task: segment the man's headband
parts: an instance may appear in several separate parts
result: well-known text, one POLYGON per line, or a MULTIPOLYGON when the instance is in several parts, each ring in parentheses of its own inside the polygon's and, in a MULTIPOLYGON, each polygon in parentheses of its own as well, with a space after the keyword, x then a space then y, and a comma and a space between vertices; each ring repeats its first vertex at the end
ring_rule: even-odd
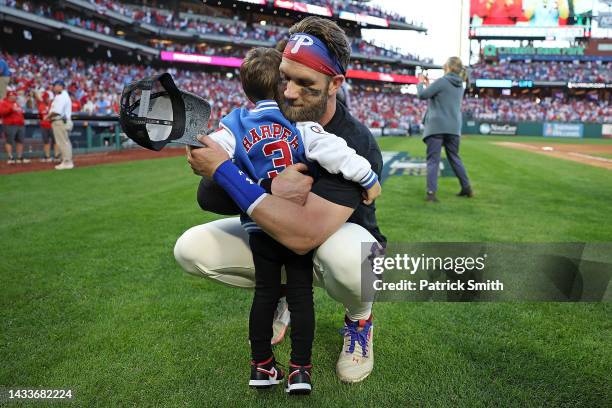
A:
POLYGON ((343 75, 347 74, 339 61, 323 42, 316 37, 305 33, 295 33, 290 38, 283 52, 283 58, 287 58, 304 65, 328 76, 343 75))

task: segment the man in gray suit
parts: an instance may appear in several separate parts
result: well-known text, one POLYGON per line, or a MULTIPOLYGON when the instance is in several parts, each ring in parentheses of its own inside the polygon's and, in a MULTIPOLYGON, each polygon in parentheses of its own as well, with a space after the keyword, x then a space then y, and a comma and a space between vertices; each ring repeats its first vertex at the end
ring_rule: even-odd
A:
POLYGON ((462 124, 461 111, 461 103, 464 91, 463 82, 467 78, 466 70, 461 61, 458 57, 451 57, 444 65, 445 75, 430 85, 428 79, 421 75, 417 86, 418 98, 428 100, 428 108, 424 120, 424 130, 423 139, 427 146, 427 201, 438 202, 436 195, 441 151, 441 146, 445 147, 447 157, 451 166, 461 185, 461 190, 457 195, 464 197, 473 197, 471 186, 464 166, 459 155, 459 144, 462 124))

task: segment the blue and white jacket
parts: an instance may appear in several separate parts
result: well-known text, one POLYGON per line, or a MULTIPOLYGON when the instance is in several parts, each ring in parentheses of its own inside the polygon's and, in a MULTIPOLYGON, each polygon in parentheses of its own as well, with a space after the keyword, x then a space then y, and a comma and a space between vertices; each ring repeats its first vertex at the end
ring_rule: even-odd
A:
MULTIPOLYGON (((345 179, 359 183, 365 190, 371 187, 379 180, 369 162, 349 147, 344 139, 325 131, 321 125, 315 122, 303 122, 293 123, 283 116, 276 102, 272 100, 262 100, 257 103, 254 109, 237 108, 221 120, 221 128, 209 136, 222 146, 228 153, 237 166, 253 180, 273 178, 290 164, 316 162, 331 174, 341 173, 345 179)), ((241 218, 244 229, 249 233, 262 230, 244 213, 241 218)))

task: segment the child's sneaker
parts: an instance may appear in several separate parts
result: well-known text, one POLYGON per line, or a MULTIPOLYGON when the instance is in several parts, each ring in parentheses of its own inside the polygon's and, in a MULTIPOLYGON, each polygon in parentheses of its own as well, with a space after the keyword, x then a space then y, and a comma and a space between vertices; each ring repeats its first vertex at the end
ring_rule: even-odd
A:
POLYGON ((282 369, 277 367, 277 364, 273 356, 267 360, 260 363, 251 362, 251 375, 249 384, 252 388, 261 389, 265 389, 278 384, 284 379, 284 373, 282 369))
POLYGON ((301 395, 310 394, 312 389, 311 378, 311 372, 312 366, 311 364, 303 366, 296 365, 290 362, 289 365, 289 371, 286 388, 286 392, 292 395, 301 395))

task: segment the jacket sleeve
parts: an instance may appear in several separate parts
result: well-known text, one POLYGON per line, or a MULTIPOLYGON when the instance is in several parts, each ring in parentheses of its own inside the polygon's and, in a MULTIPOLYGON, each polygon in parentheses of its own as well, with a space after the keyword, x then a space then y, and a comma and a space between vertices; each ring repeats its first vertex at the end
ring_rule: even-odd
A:
POLYGON ((236 140, 234 136, 229 129, 224 127, 209 135, 213 140, 220 144, 223 149, 229 154, 231 160, 234 158, 236 145, 236 140))
POLYGON ((326 132, 317 122, 300 122, 298 127, 303 139, 306 157, 309 160, 318 162, 325 170, 332 174, 342 174, 344 178, 359 184, 364 188, 368 189, 374 185, 378 180, 378 176, 371 168, 371 164, 364 158, 356 153, 356 151, 348 146, 345 140, 333 134, 326 132))
POLYGON ((443 82, 443 77, 431 83, 426 89, 422 83, 417 84, 417 94, 420 99, 429 99, 437 95, 442 89, 444 85, 443 82))

